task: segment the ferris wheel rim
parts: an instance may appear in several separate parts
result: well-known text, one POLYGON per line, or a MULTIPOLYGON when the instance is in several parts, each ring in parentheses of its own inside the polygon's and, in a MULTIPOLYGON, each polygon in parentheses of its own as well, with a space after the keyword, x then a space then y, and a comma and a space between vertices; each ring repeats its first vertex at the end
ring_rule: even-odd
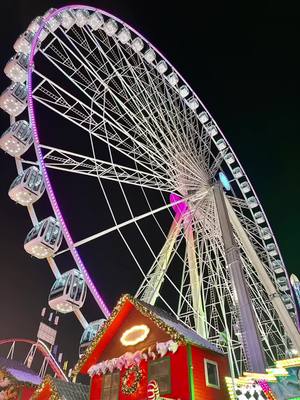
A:
MULTIPOLYGON (((163 59, 180 78, 183 83, 188 87, 192 95, 200 102, 202 109, 206 111, 214 125, 217 127, 219 133, 225 141, 228 148, 234 157, 236 163, 241 170, 242 171, 244 180, 248 183, 252 192, 258 203, 259 212, 261 211, 265 219, 266 224, 269 229, 272 236, 272 240, 275 244, 278 256, 283 265, 285 276, 288 278, 287 272, 277 241, 265 212, 253 186, 242 165, 218 124, 205 105, 176 67, 173 66, 159 49, 155 46, 143 35, 130 25, 125 22, 111 13, 96 7, 94 7, 78 4, 74 4, 61 7, 55 10, 46 17, 35 34, 31 47, 28 74, 28 104, 30 121, 33 127, 34 135, 34 144, 40 166, 43 166, 42 172, 46 185, 47 193, 53 209, 56 215, 56 210, 61 213, 58 202, 57 202, 45 165, 44 161, 39 150, 39 137, 36 124, 36 118, 34 111, 32 92, 31 88, 33 61, 40 34, 49 20, 50 20, 63 11, 72 10, 87 10, 93 12, 99 12, 107 17, 115 20, 132 31, 139 37, 163 59)), ((73 241, 69 231, 64 222, 62 214, 61 214, 63 223, 62 226, 65 238, 71 237, 71 241, 67 244, 71 249, 73 241)), ((73 257, 78 258, 79 263, 83 263, 78 253, 73 257)), ((293 297, 293 292, 289 280, 287 279, 290 291, 293 297)), ((105 314, 109 315, 108 309, 105 314)), ((104 304, 103 309, 107 308, 104 304)), ((252 210, 249 211, 253 214, 252 210)), ((85 269, 84 263, 83 268, 85 269)))

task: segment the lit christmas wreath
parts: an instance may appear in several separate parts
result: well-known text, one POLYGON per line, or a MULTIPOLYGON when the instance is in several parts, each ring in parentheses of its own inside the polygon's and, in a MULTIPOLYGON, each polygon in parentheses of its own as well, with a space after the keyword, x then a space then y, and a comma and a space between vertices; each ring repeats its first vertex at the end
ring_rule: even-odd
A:
POLYGON ((126 370, 126 372, 122 378, 122 388, 121 386, 122 393, 128 395, 134 393, 137 389, 140 382, 142 378, 142 374, 139 367, 136 365, 132 366, 126 370), (132 376, 133 374, 134 376, 134 380, 129 386, 128 382, 132 376))

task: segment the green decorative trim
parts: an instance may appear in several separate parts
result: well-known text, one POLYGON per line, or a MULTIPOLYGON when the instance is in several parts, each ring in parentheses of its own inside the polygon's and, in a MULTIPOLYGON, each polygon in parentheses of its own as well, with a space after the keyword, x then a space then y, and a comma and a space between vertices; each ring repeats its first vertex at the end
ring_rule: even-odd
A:
POLYGON ((190 398, 191 400, 195 400, 194 381, 194 376, 192 358, 191 345, 189 344, 187 344, 186 348, 187 348, 188 366, 189 381, 190 393, 190 398))

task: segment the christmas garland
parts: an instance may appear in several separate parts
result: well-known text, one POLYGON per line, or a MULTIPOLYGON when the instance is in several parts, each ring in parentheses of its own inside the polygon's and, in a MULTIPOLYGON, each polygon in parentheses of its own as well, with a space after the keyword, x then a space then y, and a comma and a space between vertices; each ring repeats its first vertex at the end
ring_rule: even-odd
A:
POLYGON ((134 393, 137 389, 140 382, 142 378, 142 373, 138 365, 134 365, 132 366, 126 370, 126 372, 122 378, 122 388, 121 386, 122 393, 128 395, 134 393), (129 378, 131 374, 134 374, 135 376, 133 383, 129 386, 128 383, 129 378))

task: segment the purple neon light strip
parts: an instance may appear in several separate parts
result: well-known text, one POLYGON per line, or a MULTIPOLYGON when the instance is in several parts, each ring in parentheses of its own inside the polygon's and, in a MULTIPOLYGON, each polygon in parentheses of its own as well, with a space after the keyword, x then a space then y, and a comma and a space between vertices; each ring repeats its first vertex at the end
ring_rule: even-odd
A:
MULTIPOLYGON (((67 9, 75 7, 69 6, 55 11, 46 18, 41 25, 34 38, 31 49, 29 61, 28 78, 28 103, 29 117, 32 129, 35 149, 39 161, 45 184, 48 195, 55 214, 61 226, 66 241, 77 265, 83 274, 86 282, 92 294, 103 313, 107 318, 110 314, 110 312, 95 286, 77 250, 74 246, 74 244, 59 207, 52 187, 50 181, 39 144, 39 136, 37 127, 32 94, 32 74, 34 54, 40 33, 47 22, 57 14, 67 9)), ((78 6, 78 8, 87 8, 82 6, 78 6)))

